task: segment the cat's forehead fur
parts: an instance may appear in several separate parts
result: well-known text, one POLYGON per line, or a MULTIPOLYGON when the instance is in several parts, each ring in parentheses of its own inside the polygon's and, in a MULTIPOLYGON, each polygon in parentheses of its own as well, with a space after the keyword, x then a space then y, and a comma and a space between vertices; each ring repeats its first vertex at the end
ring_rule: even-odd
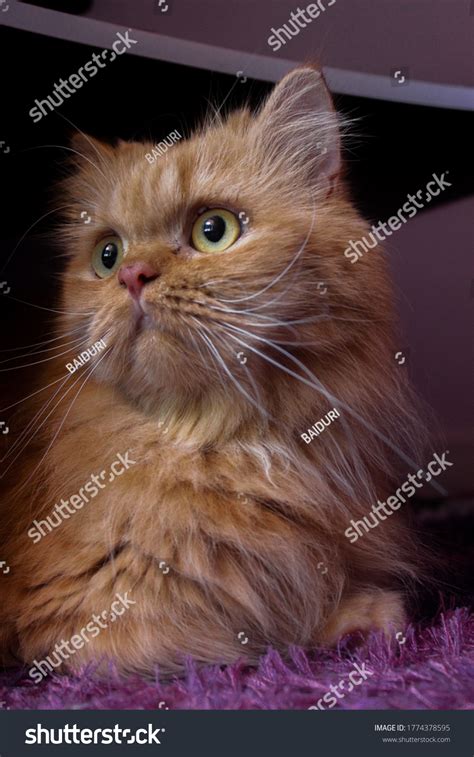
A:
POLYGON ((316 200, 321 203, 330 191, 340 171, 340 123, 320 72, 310 67, 303 67, 292 72, 277 86, 261 109, 255 115, 245 107, 223 118, 220 113, 211 114, 200 130, 190 137, 175 144, 150 165, 144 156, 154 148, 152 143, 121 143, 115 148, 97 143, 91 145, 80 139, 78 154, 86 153, 86 161, 80 162, 80 172, 73 180, 73 199, 89 203, 97 218, 103 217, 115 228, 137 239, 163 230, 164 225, 172 223, 179 227, 179 216, 204 206, 215 207, 228 205, 234 210, 249 204, 256 211, 270 211, 276 221, 295 207, 312 209, 316 200))
POLYGON ((104 183, 101 192, 96 194, 95 202, 100 210, 121 228, 126 229, 130 238, 153 235, 167 223, 179 225, 184 211, 190 209, 198 210, 202 206, 215 202, 236 207, 244 202, 255 201, 255 195, 250 178, 257 152, 250 114, 246 111, 239 111, 227 120, 202 130, 190 138, 176 144, 151 164, 146 161, 145 154, 151 152, 152 144, 122 144, 110 161, 109 167, 111 183, 104 183))

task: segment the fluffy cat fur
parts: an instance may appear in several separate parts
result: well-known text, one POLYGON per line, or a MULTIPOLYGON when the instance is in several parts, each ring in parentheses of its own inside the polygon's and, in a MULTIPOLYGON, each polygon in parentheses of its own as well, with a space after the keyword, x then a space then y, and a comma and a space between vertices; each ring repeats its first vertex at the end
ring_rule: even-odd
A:
POLYGON ((74 669, 90 660, 113 657, 124 671, 179 670, 187 653, 204 662, 231 662, 240 656, 252 661, 270 644, 283 651, 290 645, 333 644, 346 631, 399 628, 404 620, 404 593, 417 572, 412 541, 401 510, 353 544, 343 535, 351 519, 360 519, 396 488, 400 455, 416 453, 416 418, 402 372, 394 359, 392 297, 383 253, 378 248, 353 265, 342 254, 349 240, 364 236, 368 226, 355 209, 344 182, 340 145, 340 125, 321 74, 306 65, 285 76, 256 115, 243 108, 223 120, 216 117, 150 165, 144 158, 151 144, 120 142, 115 148, 80 135, 74 139, 75 163, 61 190, 68 209, 60 239, 68 254, 59 303, 58 334, 66 340, 82 336, 81 346, 47 362, 38 388, 62 380, 35 395, 27 413, 37 429, 5 498, 2 512, 3 554, 12 570, 0 579, 4 651, 28 663, 48 656, 56 643, 79 633, 95 614, 108 610, 117 592, 128 593, 136 604, 62 665, 74 669), (99 240, 113 232, 127 242, 126 263, 147 262, 158 275, 142 289, 147 321, 138 320, 128 292, 115 275, 100 280, 91 268, 91 252, 99 240), (136 464, 36 545, 27 534, 33 520, 45 518, 62 496, 67 499, 126 450, 136 464), (245 213, 242 237, 225 253, 197 253, 190 244, 191 225, 202 208, 222 208, 245 213), (86 366, 67 378, 65 363, 103 337, 108 347, 86 366), (342 416, 308 445, 299 435, 335 406, 342 416), (93 217, 90 225, 77 222, 84 208, 93 217))

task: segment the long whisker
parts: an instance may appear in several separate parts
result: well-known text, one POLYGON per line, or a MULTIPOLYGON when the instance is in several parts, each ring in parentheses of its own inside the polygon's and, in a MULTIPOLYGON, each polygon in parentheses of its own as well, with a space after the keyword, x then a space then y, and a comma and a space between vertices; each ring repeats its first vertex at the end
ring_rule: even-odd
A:
MULTIPOLYGON (((10 352, 37 347, 59 340, 76 332, 83 330, 83 326, 79 326, 71 330, 65 332, 59 335, 54 338, 35 343, 28 345, 23 345, 18 347, 10 348, 0 349, 0 352, 10 352)), ((49 333, 57 333, 57 330, 54 331, 49 333)))
MULTIPOLYGON (((27 425, 13 445, 11 446, 1 462, 8 458, 23 441, 33 427, 37 419, 39 419, 51 404, 64 385, 70 378, 72 374, 67 374, 65 378, 61 377, 62 383, 46 403, 39 410, 33 418, 27 425)), ((78 376, 62 396, 57 403, 46 416, 22 448, 18 454, 21 454, 22 450, 26 447, 42 427, 49 417, 75 385, 80 380, 81 376, 78 376)), ((18 456, 17 454, 4 473, 6 473, 18 456)), ((107 331, 106 338, 108 337, 109 333, 107 331)), ((54 381, 51 385, 59 382, 54 381)), ((0 480, 4 474, 2 473, 0 480)))
POLYGON ((13 295, 3 295, 2 301, 4 297, 38 309, 59 314, 72 315, 82 315, 84 316, 89 315, 93 315, 95 311, 66 311, 55 309, 45 307, 34 304, 12 296, 13 295))
MULTIPOLYGON (((205 355, 200 346, 196 340, 195 335, 192 330, 188 325, 187 330, 192 341, 198 353, 205 363, 207 361, 209 354, 214 365, 216 369, 216 373, 225 392, 227 391, 227 387, 223 378, 219 363, 216 360, 215 354, 211 351, 207 351, 205 355)), ((208 347, 207 346, 203 339, 204 347, 208 347)), ((198 332, 200 329, 199 325, 197 325, 198 332)))
MULTIPOLYGON (((342 489, 344 489, 352 498, 356 498, 356 491, 354 487, 362 483, 366 491, 366 495, 370 498, 373 494, 369 487, 365 478, 360 481, 356 478, 354 472, 345 456, 342 452, 340 445, 336 439, 332 439, 332 445, 336 447, 339 452, 338 458, 337 458, 339 465, 343 467, 342 473, 326 458, 326 467, 331 473, 333 480, 338 482, 342 489), (351 481, 355 485, 351 487, 351 481)), ((241 344, 250 349, 252 347, 242 340, 241 344)), ((256 352, 265 359, 265 353, 256 352)))
MULTIPOLYGON (((268 318, 268 323, 255 323, 255 322, 248 324, 256 328, 261 328, 282 327, 287 328, 297 324, 310 323, 314 323, 330 319, 329 315, 325 314, 310 316, 303 319, 297 319, 284 321, 259 314, 249 313, 247 314, 246 311, 240 311, 242 315, 248 315, 253 318, 268 318)), ((238 313, 239 311, 233 311, 238 313)), ((213 309, 211 305, 211 309, 213 309)))
MULTIPOLYGON (((71 353, 72 349, 73 348, 69 347, 63 351, 46 358, 17 366, 14 366, 7 368, 0 369, 0 373, 3 372, 7 372, 29 367, 53 360, 63 355, 71 353)), ((77 347, 88 342, 89 338, 88 336, 84 337, 80 337, 80 340, 74 340, 77 347)), ((1 362, 7 362, 16 358, 10 358, 5 361, 1 362)), ((59 349, 60 348, 66 345, 60 345, 59 349)), ((23 355, 18 357, 24 357, 23 355)))
MULTIPOLYGON (((265 317, 270 323, 256 323, 253 321, 238 320, 240 324, 249 326, 255 328, 273 328, 277 327, 289 329, 297 336, 297 331, 293 327, 294 324, 309 323, 313 323, 325 320, 330 319, 330 316, 324 314, 319 316, 314 316, 304 319, 300 319, 289 321, 284 321, 266 316, 260 316, 250 313, 248 317, 265 317)), ((247 315, 246 309, 241 311, 224 308, 219 308, 208 303, 204 303, 197 300, 189 300, 194 303, 202 305, 205 304, 208 309, 235 315, 247 315)), ((278 338, 278 343, 296 346, 309 346, 318 344, 318 341, 297 341, 278 338)), ((221 323, 218 319, 214 322, 221 323)))
MULTIPOLYGON (((338 471, 326 459, 326 464, 330 470, 334 480, 338 481, 340 485, 352 498, 356 498, 355 490, 350 484, 351 480, 356 485, 361 483, 366 491, 366 495, 369 499, 373 494, 369 487, 364 477, 361 481, 357 479, 346 458, 342 453, 339 443, 333 439, 332 442, 339 452, 338 462, 344 466, 344 473, 342 474, 338 471)), ((242 345, 255 352, 266 361, 268 356, 256 349, 252 349, 250 345, 241 340, 242 345)), ((268 361, 284 369, 280 364, 270 359, 268 361)), ((353 441, 352 432, 348 428, 348 433, 353 441)), ((294 374, 296 378, 298 374, 294 374)))
MULTIPOLYGON (((226 374, 242 395, 256 408, 265 415, 268 415, 267 411, 256 402, 254 398, 252 398, 230 371, 220 353, 210 339, 200 330, 198 332, 199 336, 203 339, 222 367, 226 374)), ((202 324, 200 325, 204 328, 207 328, 202 324)))
POLYGON ((294 287, 295 281, 295 276, 300 272, 296 268, 292 273, 288 284, 283 290, 270 300, 267 300, 261 304, 258 304, 252 307, 247 307, 247 312, 251 312, 253 313, 258 310, 261 310, 269 307, 275 303, 280 301, 287 293, 290 289, 294 287))
POLYGON ((262 294, 272 287, 282 279, 298 260, 303 253, 309 240, 313 229, 316 212, 316 208, 314 205, 310 228, 306 237, 303 243, 292 259, 287 265, 273 280, 260 290, 252 294, 242 298, 228 299, 223 299, 220 301, 233 303, 250 300, 262 294))
MULTIPOLYGON (((211 120, 211 124, 213 124, 219 116, 221 110, 226 102, 233 91, 238 81, 237 77, 234 82, 229 91, 221 103, 221 104, 217 109, 212 106, 214 111, 214 117, 212 121, 211 120)), ((210 105, 212 104, 208 102, 209 106, 210 105)))
MULTIPOLYGON (((242 365, 247 374, 247 377, 251 384, 254 391, 255 396, 259 403, 259 407, 263 409, 263 404, 259 390, 250 368, 245 364, 242 365)), ((218 332, 213 335, 222 342, 223 342, 225 347, 228 347, 228 345, 224 334, 218 332)), ((266 415, 274 420, 270 413, 266 411, 266 415)))
MULTIPOLYGON (((84 340, 84 336, 80 336, 73 340, 55 346, 18 355, 13 356, 0 361, 0 365, 14 360, 18 360, 35 355, 42 354, 56 350, 60 349, 69 345, 74 345, 80 343, 84 340)), ((51 359, 56 356, 53 355, 51 359)))
MULTIPOLYGON (((71 374, 69 374, 64 377, 62 375, 59 380, 63 382, 60 385, 45 404, 43 404, 26 426, 2 459, 2 463, 11 456, 22 443, 24 439, 28 438, 27 444, 23 446, 19 453, 20 455, 24 448, 26 448, 52 412, 54 412, 54 407, 44 419, 40 426, 37 427, 33 435, 28 436, 30 431, 34 426, 36 421, 40 419, 43 414, 48 408, 54 400, 57 395, 65 384, 70 378, 71 374)), ((0 478, 1 479, 11 466, 18 456, 15 456, 10 465, 2 474, 0 478)), ((77 378, 74 383, 77 383, 77 378)), ((58 383, 57 381, 52 383, 58 383)), ((58 401, 60 402, 62 398, 58 401)))
POLYGON ((56 109, 53 113, 57 116, 68 122, 71 126, 85 138, 93 149, 102 165, 106 165, 102 155, 93 142, 81 129, 63 114, 56 109))
POLYGON ((35 391, 29 395, 0 410, 0 412, 4 412, 9 409, 29 399, 39 393, 46 390, 46 389, 64 379, 63 375, 57 379, 49 384, 35 391))
MULTIPOLYGON (((212 304, 208 302, 197 300, 187 300, 195 304, 201 305, 205 305, 208 309, 232 315, 247 315, 247 310, 239 310, 231 309, 225 306, 221 307, 212 304)), ((267 321, 269 326, 283 325, 284 322, 266 315, 249 313, 250 316, 255 319, 259 319, 267 321)), ((248 325, 260 326, 261 324, 257 323, 253 323, 248 325)))
MULTIPOLYGON (((112 348, 109 348, 92 367, 69 406, 61 423, 47 449, 40 461, 26 481, 22 485, 19 490, 20 491, 27 485, 36 472, 44 462, 50 450, 57 438, 74 404, 85 385, 93 373, 112 348)), ((73 387, 70 387, 69 391, 73 387)), ((61 402, 64 396, 60 401, 61 402)))
MULTIPOLYGON (((283 321, 274 317, 266 315, 254 313, 251 308, 239 309, 231 309, 226 306, 220 307, 205 301, 193 299, 187 301, 200 305, 204 305, 209 309, 229 314, 241 315, 265 320, 267 323, 261 324, 253 322, 246 324, 254 327, 267 328, 274 326, 286 327, 310 323, 314 323, 326 320, 331 320, 354 323, 372 323, 374 319, 367 319, 347 318, 326 313, 290 320, 283 321)), ((219 298, 215 298, 218 303, 224 303, 219 298)))
POLYGON ((289 281, 287 285, 283 290, 270 300, 266 300, 261 304, 254 305, 253 307, 247 307, 246 310, 247 313, 253 312, 267 308, 271 305, 281 300, 292 287, 294 287, 295 281, 295 277, 301 272, 301 267, 302 259, 300 258, 298 262, 300 267, 295 267, 290 276, 289 281))
POLYGON ((64 209, 69 206, 64 205, 49 211, 43 215, 32 224, 22 236, 15 246, 13 250, 8 257, 5 263, 0 271, 0 276, 4 271, 8 265, 15 253, 21 243, 32 229, 45 218, 50 215, 64 209))
MULTIPOLYGON (((414 470, 419 470, 419 465, 408 456, 380 432, 348 405, 331 394, 305 365, 290 353, 274 343, 270 343, 273 348, 283 354, 310 376, 312 380, 306 379, 285 366, 282 365, 267 355, 251 345, 244 345, 249 349, 260 355, 264 359, 298 380, 315 389, 333 403, 337 408, 342 408, 351 415, 376 436, 414 470)), ((225 327, 243 333, 252 338, 263 342, 268 341, 258 336, 245 331, 229 324, 225 324, 225 327)), ((447 492, 436 481, 430 481, 431 485, 441 493, 446 496, 447 492)), ((241 340, 236 337, 229 334, 229 336, 239 343, 244 344, 241 340)))
POLYGON ((36 150, 36 149, 53 148, 63 149, 76 154, 80 156, 96 169, 109 184, 109 179, 99 168, 96 164, 85 155, 79 151, 69 147, 62 145, 47 144, 49 145, 42 145, 36 146, 19 151, 24 152, 36 150))

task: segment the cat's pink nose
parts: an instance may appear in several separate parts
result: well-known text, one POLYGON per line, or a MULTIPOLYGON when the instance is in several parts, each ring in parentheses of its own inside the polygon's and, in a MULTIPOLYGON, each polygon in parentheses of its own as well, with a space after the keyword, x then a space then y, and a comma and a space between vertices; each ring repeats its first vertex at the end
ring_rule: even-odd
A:
POLYGON ((137 262, 129 265, 121 266, 118 272, 118 279, 120 284, 127 287, 130 295, 138 300, 142 290, 145 285, 157 278, 159 274, 148 263, 142 262, 137 262))

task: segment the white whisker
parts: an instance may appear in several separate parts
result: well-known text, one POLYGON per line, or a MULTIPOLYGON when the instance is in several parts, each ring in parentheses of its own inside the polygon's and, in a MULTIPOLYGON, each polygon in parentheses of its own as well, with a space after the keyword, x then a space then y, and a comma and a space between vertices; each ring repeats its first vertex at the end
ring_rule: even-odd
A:
POLYGON ((49 384, 35 391, 29 395, 2 409, 0 409, 0 412, 4 412, 9 409, 29 399, 39 393, 46 390, 46 389, 64 379, 63 375, 57 379, 49 384))
POLYGON ((44 307, 45 306, 40 306, 9 295, 2 295, 7 298, 38 309, 59 314, 70 315, 79 315, 83 316, 94 315, 94 311, 66 311, 44 307))
MULTIPOLYGON (((303 383, 315 389, 333 403, 336 408, 342 408, 356 419, 368 430, 391 449, 407 464, 415 471, 419 470, 420 465, 414 461, 401 450, 364 418, 348 405, 331 394, 308 368, 303 363, 290 353, 274 343, 270 343, 273 348, 286 356, 301 368, 305 373, 311 377, 311 381, 301 376, 250 345, 246 345, 248 349, 252 350, 266 360, 303 383)), ((268 343, 268 340, 240 329, 230 324, 225 324, 225 327, 241 332, 254 339, 268 343)), ((432 481, 431 484, 435 489, 444 495, 448 493, 436 481, 432 481)), ((240 340, 234 336, 235 341, 245 344, 240 340)))
MULTIPOLYGON (((24 488, 44 462, 50 450, 57 438, 77 398, 93 373, 112 348, 109 348, 92 367, 78 391, 74 397, 53 438, 40 461, 26 481, 25 481, 20 488, 20 492, 24 488)), ((61 402, 64 397, 63 395, 60 401, 61 402)), ((72 387, 70 387, 69 392, 72 387)))
MULTIPOLYGON (((42 354, 56 350, 60 349, 69 345, 74 345, 79 344, 85 341, 83 335, 73 340, 57 345, 53 347, 46 348, 42 350, 38 350, 19 355, 13 356, 0 361, 0 365, 14 360, 18 360, 35 355, 42 354)), ((54 355, 47 359, 52 359, 57 356, 54 355)), ((27 367, 25 366, 17 366, 20 367, 27 367)), ((71 347, 70 349, 67 351, 71 351, 71 347)), ((58 354, 64 354, 63 352, 58 354)))
MULTIPOLYGON (((0 373, 3 372, 7 372, 29 367, 47 362, 55 359, 63 355, 68 354, 72 352, 72 348, 70 347, 63 351, 44 359, 32 362, 17 366, 6 368, 0 369, 0 373)), ((87 344, 89 337, 81 337, 79 341, 75 340, 76 347, 79 348, 83 344, 87 344)), ((3 362, 7 362, 16 358, 10 358, 3 362)), ((65 345, 60 345, 59 349, 60 348, 65 345)), ((17 356, 20 358, 26 356, 17 356)), ((30 353, 33 354, 38 354, 36 353, 30 353)))
MULTIPOLYGON (((268 415, 267 411, 256 402, 241 385, 239 381, 235 378, 217 349, 209 338, 199 330, 197 333, 203 339, 215 356, 227 375, 238 390, 246 399, 264 415, 268 415)), ((209 330, 201 323, 202 328, 205 328, 209 333, 209 330)))
POLYGON ((314 206, 313 211, 310 228, 306 237, 303 243, 291 261, 287 265, 284 270, 279 273, 275 278, 262 289, 252 294, 242 298, 228 299, 221 299, 222 302, 228 302, 232 303, 250 300, 262 294, 272 287, 286 275, 286 273, 290 270, 300 257, 304 251, 311 235, 313 229, 316 212, 316 206, 314 206))
MULTIPOLYGON (((37 347, 62 339, 65 337, 84 329, 83 326, 80 326, 65 332, 51 339, 28 345, 24 345, 19 347, 0 349, 0 352, 10 352, 37 347)), ((57 333, 57 330, 55 330, 49 333, 57 333)))
POLYGON ((15 253, 21 243, 32 229, 45 218, 50 215, 64 209, 68 206, 64 205, 47 212, 34 222, 21 237, 8 257, 5 263, 0 271, 1 276, 8 265, 15 253))

